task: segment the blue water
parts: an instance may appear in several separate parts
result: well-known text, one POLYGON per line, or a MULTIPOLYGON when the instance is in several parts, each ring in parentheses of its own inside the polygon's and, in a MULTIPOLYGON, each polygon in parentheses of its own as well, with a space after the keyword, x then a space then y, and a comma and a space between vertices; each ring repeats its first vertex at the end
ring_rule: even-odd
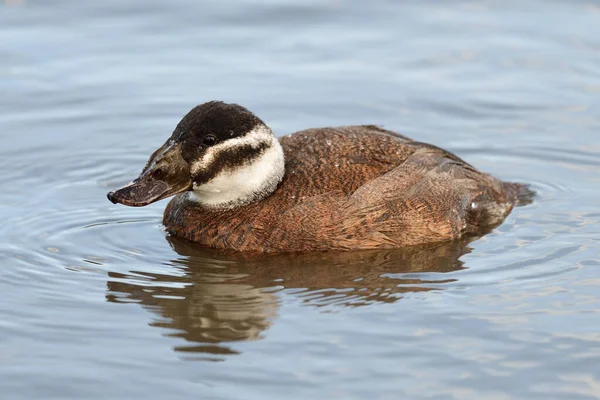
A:
POLYGON ((600 4, 580 1, 481 2, 303 1, 143 1, 5 0, 0 5, 0 392, 2 399, 128 399, 135 398, 282 399, 333 398, 350 399, 598 399, 600 391, 600 4), (160 224, 165 201, 140 210, 110 204, 104 194, 135 177, 152 151, 165 140, 183 114, 196 104, 214 99, 240 103, 253 111, 281 135, 309 127, 375 123, 451 150, 477 167, 503 179, 530 182, 538 194, 533 204, 516 209, 498 229, 474 242, 421 250, 297 256, 251 260, 196 249, 166 238, 160 224))

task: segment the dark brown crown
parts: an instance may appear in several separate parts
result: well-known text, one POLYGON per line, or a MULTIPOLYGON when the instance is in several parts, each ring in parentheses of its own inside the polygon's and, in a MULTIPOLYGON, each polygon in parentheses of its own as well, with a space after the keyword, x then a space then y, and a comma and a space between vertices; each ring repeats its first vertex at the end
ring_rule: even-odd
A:
POLYGON ((220 143, 233 138, 243 136, 258 125, 265 123, 244 107, 237 104, 229 104, 219 101, 212 101, 197 106, 187 113, 179 123, 171 136, 171 140, 183 143, 182 150, 182 156, 188 163, 198 159, 200 155, 208 146, 204 144, 206 136, 213 136, 217 140, 212 145, 220 143))

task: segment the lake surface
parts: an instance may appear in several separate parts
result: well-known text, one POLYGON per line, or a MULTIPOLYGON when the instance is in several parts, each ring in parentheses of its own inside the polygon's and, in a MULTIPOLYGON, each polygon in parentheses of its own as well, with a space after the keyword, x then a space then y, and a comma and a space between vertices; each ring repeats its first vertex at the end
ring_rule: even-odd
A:
POLYGON ((3 0, 0 4, 0 387, 1 399, 314 399, 600 399, 600 3, 589 1, 454 2, 446 8, 434 1, 238 1, 202 3, 190 0, 148 1, 3 0), (199 249, 165 236, 160 224, 165 201, 140 210, 110 204, 104 194, 135 177, 154 148, 163 143, 183 114, 196 104, 213 99, 238 102, 266 121, 280 135, 310 127, 375 123, 455 152, 472 164, 503 179, 529 182, 538 193, 533 204, 518 208, 492 233, 475 241, 408 250, 268 257, 260 261, 199 249))

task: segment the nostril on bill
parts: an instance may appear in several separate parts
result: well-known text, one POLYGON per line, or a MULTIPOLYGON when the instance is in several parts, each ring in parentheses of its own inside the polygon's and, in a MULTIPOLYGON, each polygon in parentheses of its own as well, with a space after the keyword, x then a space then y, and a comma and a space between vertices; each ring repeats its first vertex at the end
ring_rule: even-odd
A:
POLYGON ((161 168, 158 168, 153 171, 152 171, 151 175, 154 179, 159 180, 161 180, 166 177, 166 171, 161 168))

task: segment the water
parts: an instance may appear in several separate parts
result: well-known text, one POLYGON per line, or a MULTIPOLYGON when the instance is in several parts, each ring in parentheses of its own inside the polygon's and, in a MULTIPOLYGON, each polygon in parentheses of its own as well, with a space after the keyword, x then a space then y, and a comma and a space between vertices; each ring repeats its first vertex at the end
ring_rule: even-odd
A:
POLYGON ((140 398, 281 399, 333 398, 356 399, 600 399, 600 135, 600 4, 585 1, 455 2, 444 8, 437 2, 275 1, 236 2, 144 1, 5 0, 0 5, 0 289, 0 387, 3 399, 123 399, 140 398), (159 224, 165 201, 140 210, 111 205, 104 194, 136 176, 150 152, 166 139, 181 116, 194 105, 212 99, 239 102, 254 111, 280 135, 307 127, 376 123, 452 150, 478 167, 504 179, 530 182, 538 193, 534 204, 516 209, 501 227, 477 241, 424 249, 248 259, 195 249, 166 237, 159 224))

